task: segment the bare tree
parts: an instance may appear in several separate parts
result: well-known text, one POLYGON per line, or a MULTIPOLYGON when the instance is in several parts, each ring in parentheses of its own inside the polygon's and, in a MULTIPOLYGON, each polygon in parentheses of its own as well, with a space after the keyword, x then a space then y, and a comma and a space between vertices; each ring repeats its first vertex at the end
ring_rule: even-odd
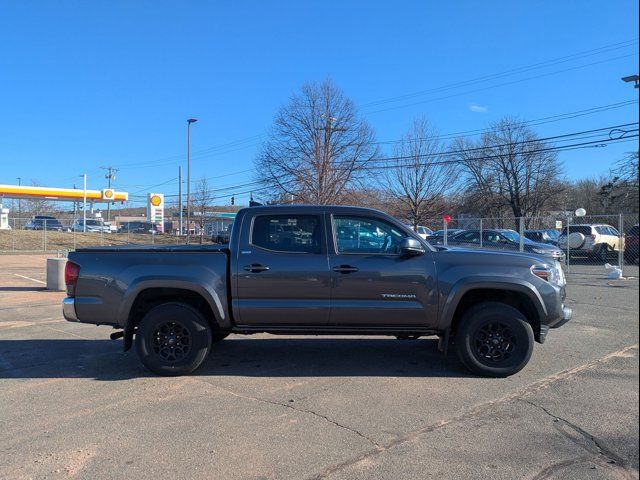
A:
POLYGON ((198 181, 194 192, 192 196, 193 208, 195 220, 195 224, 198 226, 200 237, 200 244, 203 244, 205 229, 207 222, 207 218, 206 214, 211 202, 213 198, 213 193, 208 181, 205 177, 201 177, 198 181))
POLYGON ((523 122, 512 118, 507 117, 495 123, 476 143, 464 138, 454 141, 454 151, 466 170, 466 188, 469 195, 474 195, 478 202, 478 206, 487 213, 503 212, 506 208, 513 217, 527 217, 539 215, 562 193, 563 187, 560 178, 560 165, 554 152, 523 122))
POLYGON ((580 179, 566 185, 561 204, 560 210, 569 211, 574 211, 578 208, 584 208, 591 215, 604 215, 609 213, 601 195, 602 187, 610 180, 606 177, 590 178, 580 179))
MULTIPOLYGON (((47 213, 51 212, 54 208, 54 204, 51 200, 43 199, 30 199, 21 201, 21 214, 26 217, 26 216, 30 216, 47 213)), ((33 186, 40 186, 42 185, 38 179, 32 179, 30 183, 32 187, 33 186)))
POLYGON ((341 203, 348 189, 362 176, 366 164, 378 153, 374 143, 374 132, 367 122, 359 116, 353 102, 337 87, 329 79, 320 84, 307 83, 302 86, 300 93, 293 95, 290 100, 277 114, 269 138, 261 148, 255 162, 257 179, 272 189, 272 197, 289 197, 292 201, 316 204, 341 203))
POLYGON ((438 134, 425 118, 414 120, 412 127, 401 139, 399 144, 394 148, 392 160, 392 168, 386 170, 386 183, 389 193, 401 202, 406 217, 412 224, 414 228, 424 223, 427 217, 432 217, 442 212, 437 211, 443 204, 442 200, 444 196, 452 192, 457 183, 456 169, 454 163, 446 160, 443 154, 443 145, 438 138, 438 134))
POLYGON ((611 172, 611 178, 602 184, 599 194, 602 205, 613 213, 620 213, 621 211, 637 213, 639 201, 639 180, 638 151, 627 154, 623 159, 616 162, 615 167, 611 172))

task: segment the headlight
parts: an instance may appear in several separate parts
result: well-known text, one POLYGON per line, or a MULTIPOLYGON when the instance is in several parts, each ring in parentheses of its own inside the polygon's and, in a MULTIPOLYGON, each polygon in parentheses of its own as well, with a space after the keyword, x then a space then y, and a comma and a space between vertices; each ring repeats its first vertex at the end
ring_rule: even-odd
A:
POLYGON ((565 286, 566 282, 563 271, 560 265, 558 264, 553 266, 549 265, 533 265, 531 268, 531 272, 535 275, 547 281, 551 284, 556 286, 561 287, 565 286))
POLYGON ((553 252, 549 252, 551 251, 535 248, 533 248, 532 251, 538 254, 547 255, 549 255, 553 252))

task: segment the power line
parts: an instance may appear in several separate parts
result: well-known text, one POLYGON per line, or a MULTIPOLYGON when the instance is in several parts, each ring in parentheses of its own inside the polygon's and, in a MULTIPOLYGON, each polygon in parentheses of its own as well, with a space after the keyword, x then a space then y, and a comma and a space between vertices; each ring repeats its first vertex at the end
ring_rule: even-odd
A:
MULTIPOLYGON (((634 99, 585 109, 548 116, 530 120, 524 120, 523 123, 529 126, 536 126, 579 117, 598 113, 638 103, 638 99, 634 99)), ((492 130, 490 126, 486 128, 455 132, 429 137, 433 140, 442 140, 460 137, 461 136, 475 136, 492 130)), ((208 180, 213 180, 245 173, 254 172, 253 168, 231 173, 224 175, 219 175, 207 177, 208 180)), ((373 143, 379 145, 384 145, 401 143, 402 139, 397 140, 374 142, 373 143)), ((217 187, 216 190, 225 189, 236 189, 236 185, 225 186, 217 187)))
MULTIPOLYGON (((364 109, 375 106, 390 103, 457 88, 532 70, 605 53, 615 50, 632 46, 638 43, 637 38, 606 45, 596 48, 500 72, 486 75, 435 88, 366 103, 359 106, 364 109)), ((557 71, 491 86, 447 96, 374 111, 369 113, 376 113, 454 97, 492 88, 496 88, 533 79, 565 72, 635 55, 637 53, 616 57, 557 71)), ((263 134, 247 137, 230 142, 205 148, 192 152, 192 158, 195 159, 228 153, 249 147, 266 136, 263 134)), ((178 154, 144 162, 135 162, 116 166, 124 168, 144 168, 148 166, 157 166, 171 163, 183 159, 183 155, 178 154)))
MULTIPOLYGON (((539 138, 484 148, 485 151, 502 146, 564 141, 571 138, 573 140, 592 138, 604 135, 596 135, 584 136, 597 132, 608 132, 614 129, 639 124, 635 123, 623 124, 548 137, 539 138)), ((478 150, 482 148, 475 147, 464 150, 452 150, 431 154, 408 156, 385 157, 377 159, 371 159, 363 169, 372 170, 398 168, 399 165, 388 165, 390 161, 407 160, 413 160, 417 158, 426 159, 434 156, 445 157, 460 153, 478 150), (382 161, 383 165, 369 166, 369 164, 382 161)), ((551 151, 564 151, 579 148, 592 148, 598 145, 604 145, 612 143, 622 143, 639 136, 635 135, 627 135, 623 138, 611 138, 607 137, 596 140, 565 145, 559 145, 529 150, 527 154, 551 151)), ((259 187, 264 181, 259 180, 235 185, 226 189, 228 191, 236 195, 240 195, 260 191, 274 187, 270 185, 259 187), (249 190, 237 192, 242 188, 253 187, 249 190)), ((461 159, 442 160, 430 163, 432 165, 441 165, 479 160, 495 157, 491 155, 483 155, 483 156, 461 159)), ((212 198, 225 198, 230 195, 217 195, 212 198)), ((225 189, 214 189, 218 192, 225 191, 225 189)), ((175 197, 178 195, 164 195, 168 197, 175 197)), ((285 175, 276 178, 281 180, 285 175)), ((637 132, 636 129, 629 132, 637 132)), ((293 180, 287 182, 294 182, 293 180)))
POLYGON ((497 84, 444 96, 439 97, 381 109, 367 112, 370 114, 380 113, 409 107, 438 101, 488 90, 505 86, 513 85, 535 79, 546 77, 584 68, 638 55, 637 53, 633 53, 599 61, 555 71, 511 81, 497 84))
POLYGON ((361 108, 365 108, 398 101, 406 100, 420 96, 453 89, 472 84, 525 72, 530 70, 552 66, 557 64, 589 57, 615 50, 632 46, 638 43, 637 38, 607 45, 593 49, 587 50, 564 56, 524 66, 511 69, 501 72, 495 73, 460 81, 442 86, 370 102, 361 105, 361 108))

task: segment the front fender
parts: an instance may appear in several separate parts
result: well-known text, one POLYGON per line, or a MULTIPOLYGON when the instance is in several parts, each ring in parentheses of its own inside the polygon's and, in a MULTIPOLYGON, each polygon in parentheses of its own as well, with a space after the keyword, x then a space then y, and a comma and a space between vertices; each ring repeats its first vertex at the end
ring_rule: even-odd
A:
POLYGON ((485 289, 517 292, 524 294, 531 300, 537 311, 540 319, 547 317, 547 310, 544 302, 540 294, 533 284, 525 280, 515 279, 504 280, 504 277, 499 278, 493 277, 475 277, 461 279, 453 285, 445 299, 443 299, 440 311, 438 327, 441 331, 451 326, 456 309, 460 301, 467 292, 478 289, 485 289))

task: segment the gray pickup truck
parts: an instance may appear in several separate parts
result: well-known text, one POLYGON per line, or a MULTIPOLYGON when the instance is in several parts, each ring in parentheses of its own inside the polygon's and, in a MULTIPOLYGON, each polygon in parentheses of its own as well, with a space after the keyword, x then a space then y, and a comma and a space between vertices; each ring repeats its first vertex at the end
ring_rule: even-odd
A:
POLYGON ((445 352, 453 344, 463 364, 476 374, 499 377, 511 375, 522 369, 530 359, 535 341, 543 343, 550 328, 557 328, 571 319, 571 310, 564 306, 565 278, 559 262, 531 254, 433 247, 397 220, 381 212, 365 208, 334 206, 278 206, 247 208, 238 212, 229 245, 93 247, 70 252, 65 272, 68 297, 63 300, 63 314, 68 321, 111 326, 119 330, 110 336, 124 339, 124 350, 130 349, 134 341, 140 359, 151 371, 165 376, 192 373, 204 360, 214 344, 232 333, 249 334, 264 332, 289 335, 387 335, 402 339, 439 335, 439 348, 445 352))

